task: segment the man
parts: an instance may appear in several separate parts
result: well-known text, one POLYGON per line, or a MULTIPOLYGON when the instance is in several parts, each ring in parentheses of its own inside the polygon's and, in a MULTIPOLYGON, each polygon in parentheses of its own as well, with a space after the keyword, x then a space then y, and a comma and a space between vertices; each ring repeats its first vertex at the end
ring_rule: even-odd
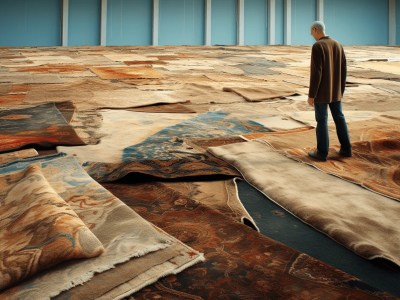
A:
POLYGON ((341 147, 339 155, 346 157, 352 157, 351 145, 345 118, 342 111, 341 101, 345 88, 347 70, 346 61, 346 57, 342 46, 336 41, 325 34, 325 27, 324 23, 320 21, 312 22, 311 29, 311 34, 316 41, 312 47, 311 59, 310 82, 308 98, 308 104, 314 107, 317 124, 316 131, 317 145, 317 149, 308 153, 309 156, 320 161, 327 161, 329 146, 328 121, 328 105, 336 127, 336 131, 341 147))

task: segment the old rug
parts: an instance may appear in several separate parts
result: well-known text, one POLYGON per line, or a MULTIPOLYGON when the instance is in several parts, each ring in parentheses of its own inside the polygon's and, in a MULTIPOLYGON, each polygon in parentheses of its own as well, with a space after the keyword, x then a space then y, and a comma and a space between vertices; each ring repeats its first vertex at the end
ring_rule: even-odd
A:
POLYGON ((127 183, 108 183, 103 185, 133 209, 145 218, 184 242, 204 253, 206 258, 205 262, 194 266, 176 275, 166 277, 134 294, 131 299, 276 299, 339 299, 343 298, 362 299, 394 299, 389 294, 379 292, 352 276, 273 240, 242 224, 214 209, 160 183, 127 183))
POLYGON ((164 185, 185 195, 194 200, 220 212, 238 222, 245 224, 258 231, 259 230, 255 222, 242 203, 238 196, 237 182, 238 178, 233 179, 206 181, 191 181, 169 182, 165 182, 164 185))
POLYGON ((42 173, 40 166, 35 164, 22 171, 0 175, 0 236, 1 240, 0 251, 0 291, 8 288, 33 275, 67 260, 96 257, 103 253, 105 249, 102 244, 65 201, 55 192, 42 173))
POLYGON ((244 88, 240 87, 224 87, 223 90, 227 92, 232 92, 237 94, 243 97, 246 101, 253 102, 265 101, 279 98, 283 98, 287 96, 292 96, 298 94, 292 90, 282 90, 270 88, 266 88, 254 87, 255 88, 247 87, 244 88))
POLYGON ((400 266, 400 230, 397 225, 399 221, 400 209, 399 203, 394 200, 369 191, 358 186, 295 161, 280 154, 262 142, 253 141, 249 142, 209 148, 209 152, 231 164, 240 171, 243 176, 248 182, 266 195, 272 200, 305 222, 366 259, 383 259, 400 266))
POLYGON ((333 127, 330 128, 330 134, 333 145, 330 149, 328 162, 320 162, 309 158, 307 154, 315 143, 315 130, 279 132, 243 135, 248 139, 259 139, 269 144, 276 150, 285 155, 294 159, 311 165, 320 170, 358 184, 373 191, 398 200, 400 199, 400 183, 398 174, 400 174, 400 159, 398 155, 400 148, 400 119, 396 117, 386 116, 382 116, 368 121, 362 121, 349 123, 349 130, 353 147, 353 157, 349 158, 343 158, 336 153, 341 148, 338 144, 336 134, 333 127))
POLYGON ((5 152, 18 149, 24 146, 31 145, 38 145, 42 147, 60 145, 83 145, 85 144, 72 127, 71 127, 57 108, 54 103, 47 103, 38 106, 23 108, 0 110, 0 152, 5 152))
POLYGON ((26 149, 17 151, 9 152, 0 154, 0 166, 4 165, 4 164, 12 162, 18 159, 32 157, 37 156, 39 155, 37 151, 35 149, 29 148, 31 149, 26 149))
MULTIPOLYGON (((154 128, 150 125, 155 124, 158 114, 155 114, 154 122, 145 122, 147 130, 127 133, 125 128, 120 128, 121 136, 120 141, 114 143, 118 148, 122 141, 126 141, 124 135, 129 136, 133 134, 144 136, 159 128, 160 130, 137 143, 119 150, 105 147, 103 152, 99 150, 96 155, 86 147, 80 147, 79 152, 59 146, 58 151, 64 151, 77 157, 84 162, 84 169, 95 179, 100 182, 116 180, 125 176, 130 173, 141 173, 166 178, 212 175, 237 175, 237 172, 226 164, 215 158, 211 158, 204 151, 200 151, 186 144, 184 139, 199 138, 207 138, 233 136, 253 132, 266 132, 270 130, 255 122, 233 118, 223 112, 210 112, 187 118, 192 115, 184 115, 185 120, 170 126, 162 122, 154 128), (109 163, 110 159, 99 157, 103 153, 114 160, 109 163)), ((170 114, 171 118, 176 120, 180 114, 170 114)), ((147 118, 147 114, 142 114, 143 118, 147 118)), ((129 112, 130 115, 141 113, 129 112)), ((98 148, 103 147, 100 142, 98 148)), ((114 140, 114 133, 112 139, 114 140)))
MULTIPOLYGON (((97 273, 103 272, 112 268, 119 264, 155 251, 167 248, 177 241, 173 238, 142 218, 90 177, 86 173, 75 159, 66 157, 60 154, 50 156, 20 160, 14 164, 10 164, 0 169, 0 173, 4 175, 29 168, 33 163, 39 165, 44 177, 57 194, 67 203, 104 246, 105 252, 101 255, 92 259, 72 261, 51 269, 44 273, 39 274, 1 293, 0 297, 7 297, 13 299, 28 299, 37 298, 46 299, 57 295, 61 292, 88 281, 97 273)), ((159 262, 160 267, 157 272, 158 276, 162 276, 173 273, 202 260, 202 255, 194 250, 188 248, 178 253, 176 259, 181 260, 172 267, 168 260, 159 262)), ((141 278, 124 290, 122 294, 128 294, 160 278, 153 275, 148 277, 145 273, 141 278)), ((108 287, 107 293, 122 282, 113 287, 108 287)), ((126 279, 131 281, 135 276, 126 279)), ((149 273, 155 272, 150 268, 149 273)))

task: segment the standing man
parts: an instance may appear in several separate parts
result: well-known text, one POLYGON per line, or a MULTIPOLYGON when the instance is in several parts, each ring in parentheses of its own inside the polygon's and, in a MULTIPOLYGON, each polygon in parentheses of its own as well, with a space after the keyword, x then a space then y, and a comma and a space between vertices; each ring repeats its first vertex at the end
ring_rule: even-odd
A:
POLYGON ((346 58, 343 48, 339 43, 325 34, 325 27, 324 23, 320 21, 312 22, 311 29, 311 34, 316 41, 312 47, 311 59, 310 82, 308 98, 308 105, 314 106, 317 125, 316 129, 317 149, 308 153, 309 156, 320 161, 327 161, 329 146, 328 121, 328 105, 336 127, 336 131, 341 147, 339 155, 346 157, 352 157, 351 145, 345 118, 342 111, 341 100, 344 93, 347 73, 346 58))

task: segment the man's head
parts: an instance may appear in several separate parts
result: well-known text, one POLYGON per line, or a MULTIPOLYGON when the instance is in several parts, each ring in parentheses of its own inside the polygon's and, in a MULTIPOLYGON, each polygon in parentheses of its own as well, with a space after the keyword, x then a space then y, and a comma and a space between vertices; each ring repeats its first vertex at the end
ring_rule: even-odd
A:
POLYGON ((320 38, 325 36, 325 26, 323 22, 321 21, 316 21, 311 24, 311 34, 314 38, 315 40, 319 40, 320 38))

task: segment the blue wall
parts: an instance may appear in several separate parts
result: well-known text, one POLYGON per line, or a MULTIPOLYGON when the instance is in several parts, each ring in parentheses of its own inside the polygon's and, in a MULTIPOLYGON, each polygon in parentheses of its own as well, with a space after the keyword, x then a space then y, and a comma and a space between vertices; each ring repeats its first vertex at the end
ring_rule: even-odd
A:
POLYGON ((107 45, 152 45, 152 21, 153 11, 152 0, 108 0, 107 25, 107 45))
POLYGON ((211 41, 212 45, 237 45, 237 0, 212 0, 211 24, 212 32, 211 41))
MULTIPOLYGON (((0 0, 0 46, 60 46, 62 38, 62 0, 0 0)), ((389 0, 324 0, 324 18, 327 28, 327 33, 345 45, 387 45, 389 41, 389 0)), ((205 41, 205 0, 159 0, 158 41, 158 45, 203 45, 205 41)), ((106 31, 106 45, 153 45, 153 0, 108 0, 106 31)), ((68 21, 68 45, 99 45, 101 32, 101 0, 69 0, 68 21)), ((211 0, 211 45, 238 45, 238 0, 211 0)), ((244 0, 244 45, 268 45, 269 28, 267 0, 244 0)), ((291 45, 310 45, 314 42, 309 33, 309 24, 316 19, 317 0, 291 0, 291 45)), ((275 44, 285 44, 285 0, 275 0, 275 33, 275 44)), ((396 0, 396 44, 400 45, 400 0, 396 0)))
POLYGON ((205 35, 204 31, 205 25, 205 0, 160 0, 159 19, 159 45, 203 45, 205 35))
POLYGON ((48 46, 61 45, 61 0, 0 0, 0 46, 48 46))
POLYGON ((396 29, 396 44, 399 45, 400 45, 400 0, 397 0, 396 3, 396 22, 397 20, 396 29))
POLYGON ((101 8, 101 4, 100 0, 69 0, 69 4, 68 37, 69 35, 68 44, 69 46, 92 45, 100 45, 101 8))
POLYGON ((316 0, 292 0, 292 28, 291 26, 292 34, 292 38, 291 45, 311 45, 314 41, 310 33, 310 26, 312 22, 316 20, 316 0))
POLYGON ((346 45, 388 45, 388 1, 378 0, 325 0, 324 19, 326 26, 326 33, 346 45))
POLYGON ((244 44, 249 45, 266 45, 268 42, 268 22, 267 1, 263 0, 246 0, 244 3, 244 44))
POLYGON ((275 40, 275 44, 284 44, 284 20, 285 22, 284 13, 284 0, 276 0, 276 12, 275 21, 276 30, 275 34, 276 36, 275 40))

